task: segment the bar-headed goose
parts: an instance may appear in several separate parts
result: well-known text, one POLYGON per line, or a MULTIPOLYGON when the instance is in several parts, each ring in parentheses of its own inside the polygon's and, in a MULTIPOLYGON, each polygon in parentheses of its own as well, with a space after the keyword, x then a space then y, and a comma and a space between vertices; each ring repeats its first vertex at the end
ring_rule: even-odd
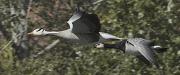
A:
POLYGON ((112 48, 116 49, 121 50, 125 53, 137 56, 137 57, 145 63, 147 64, 151 64, 150 63, 155 65, 158 69, 159 68, 159 64, 156 59, 155 54, 155 52, 159 52, 158 53, 166 51, 166 48, 162 48, 161 46, 155 45, 154 44, 152 41, 140 38, 133 38, 129 39, 123 40, 117 43, 113 44, 107 44, 101 43, 97 43, 95 47, 98 48, 112 48))
POLYGON ((83 44, 86 44, 91 43, 100 42, 104 41, 108 39, 122 39, 107 33, 99 32, 101 27, 101 26, 98 16, 95 14, 88 14, 88 13, 83 11, 78 8, 77 8, 73 15, 72 16, 68 21, 67 23, 68 23, 70 28, 66 30, 62 31, 46 31, 43 29, 42 28, 36 29, 33 31, 27 34, 34 35, 53 35, 61 37, 69 40, 72 41, 83 44))

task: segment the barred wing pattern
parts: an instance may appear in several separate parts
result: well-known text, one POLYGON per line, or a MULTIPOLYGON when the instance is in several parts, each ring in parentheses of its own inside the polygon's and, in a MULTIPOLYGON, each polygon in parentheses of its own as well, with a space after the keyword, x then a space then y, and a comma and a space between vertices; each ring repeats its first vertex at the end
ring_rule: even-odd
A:
POLYGON ((155 64, 158 68, 159 66, 159 65, 157 61, 156 62, 155 54, 153 50, 151 50, 150 45, 152 42, 150 40, 146 40, 141 38, 136 38, 132 39, 129 39, 127 40, 135 46, 136 49, 137 47, 137 49, 147 60, 153 64, 155 64))

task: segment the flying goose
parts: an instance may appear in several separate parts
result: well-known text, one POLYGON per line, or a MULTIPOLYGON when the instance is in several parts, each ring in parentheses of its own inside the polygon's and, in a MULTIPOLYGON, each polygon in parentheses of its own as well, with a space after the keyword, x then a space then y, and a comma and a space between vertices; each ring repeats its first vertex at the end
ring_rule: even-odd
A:
POLYGON ((125 53, 137 56, 137 58, 138 58, 144 62, 144 63, 149 64, 150 64, 150 63, 155 65, 158 69, 159 68, 159 64, 156 59, 155 56, 155 52, 161 53, 162 52, 166 51, 166 48, 162 48, 161 46, 155 45, 154 44, 152 41, 140 38, 129 38, 131 39, 126 39, 114 44, 107 44, 101 43, 97 43, 95 47, 98 48, 111 48, 121 50, 125 53))
POLYGON ((99 32, 101 27, 100 21, 97 15, 95 14, 88 14, 87 12, 83 11, 78 8, 77 8, 75 12, 74 12, 72 16, 67 22, 68 23, 70 28, 62 31, 46 31, 42 28, 35 29, 35 30, 27 34, 32 35, 53 35, 64 38, 71 41, 83 44, 94 43, 98 42, 102 42, 109 39, 123 39, 118 37, 117 37, 107 33, 101 32, 99 32))

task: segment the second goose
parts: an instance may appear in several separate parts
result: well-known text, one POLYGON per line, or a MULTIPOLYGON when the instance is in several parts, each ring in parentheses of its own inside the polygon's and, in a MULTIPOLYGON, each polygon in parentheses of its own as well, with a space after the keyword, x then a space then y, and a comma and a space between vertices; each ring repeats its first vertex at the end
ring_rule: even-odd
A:
POLYGON ((134 55, 145 63, 147 64, 151 64, 150 63, 155 65, 158 69, 159 67, 159 63, 157 61, 155 52, 161 53, 162 52, 166 51, 167 48, 162 48, 161 46, 155 45, 152 41, 140 38, 133 38, 129 39, 123 40, 117 43, 113 44, 108 44, 100 43, 96 44, 96 46, 94 47, 99 48, 111 48, 121 50, 125 53, 129 54, 134 55))

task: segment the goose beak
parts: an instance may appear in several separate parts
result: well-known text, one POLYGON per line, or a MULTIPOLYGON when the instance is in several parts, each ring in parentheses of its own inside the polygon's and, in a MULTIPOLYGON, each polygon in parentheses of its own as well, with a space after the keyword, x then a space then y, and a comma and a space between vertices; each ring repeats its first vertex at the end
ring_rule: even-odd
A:
POLYGON ((34 35, 33 34, 32 32, 30 32, 26 34, 30 35, 34 35))

